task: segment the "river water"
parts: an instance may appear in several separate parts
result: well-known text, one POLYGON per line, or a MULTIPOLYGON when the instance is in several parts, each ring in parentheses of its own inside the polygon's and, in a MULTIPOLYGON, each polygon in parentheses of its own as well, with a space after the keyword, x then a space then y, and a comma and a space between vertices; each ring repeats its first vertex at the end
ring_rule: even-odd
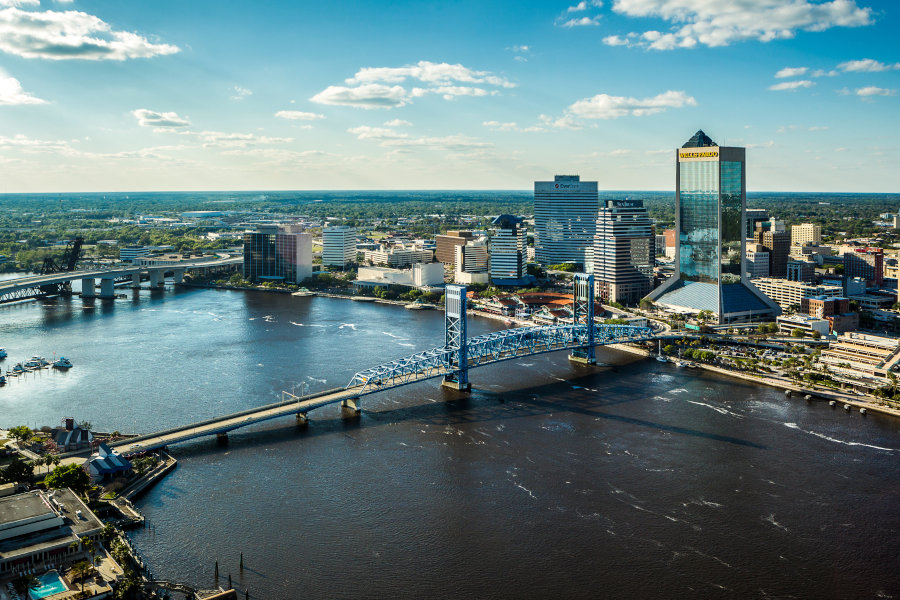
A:
MULTIPOLYGON (((473 394, 466 400, 427 382, 363 398, 362 417, 344 421, 337 406, 313 411, 308 429, 298 430, 290 418, 232 433, 226 448, 204 439, 171 448, 180 466, 138 502, 150 526, 131 535, 156 577, 211 587, 217 560, 223 585, 230 574, 241 597, 290 600, 297 598, 879 598, 900 597, 896 568, 900 547, 900 428, 895 420, 786 399, 779 391, 605 350, 599 356, 609 367, 573 367, 560 352, 472 370, 473 394)), ((96 429, 146 432, 274 401, 282 390, 343 386, 357 370, 438 345, 443 339, 442 313, 338 300, 251 292, 169 289, 133 292, 116 301, 65 299, 0 307, 0 344, 10 351, 5 368, 34 354, 68 356, 76 366, 66 374, 48 371, 15 380, 0 390, 0 425, 54 425, 67 415, 91 421, 96 429)), ((499 328, 501 323, 471 318, 470 336, 499 328)))

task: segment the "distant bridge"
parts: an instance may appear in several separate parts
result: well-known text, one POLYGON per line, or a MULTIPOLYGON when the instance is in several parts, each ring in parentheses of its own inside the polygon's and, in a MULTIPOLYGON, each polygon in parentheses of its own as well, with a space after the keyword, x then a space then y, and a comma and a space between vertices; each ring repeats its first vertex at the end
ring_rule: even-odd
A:
POLYGON ((594 349, 598 346, 655 339, 654 331, 648 327, 594 324, 593 275, 576 274, 573 306, 573 324, 516 328, 494 332, 472 338, 467 338, 466 301, 466 287, 449 284, 446 289, 445 342, 444 346, 385 363, 356 373, 345 388, 338 388, 303 396, 282 391, 282 401, 183 426, 132 438, 111 444, 123 454, 135 454, 210 435, 224 436, 235 429, 276 418, 295 415, 298 423, 305 425, 309 411, 328 405, 338 403, 351 414, 359 414, 362 396, 438 377, 443 378, 442 385, 460 391, 469 391, 468 371, 474 368, 513 359, 554 351, 571 350, 570 360, 587 364, 595 364, 594 349))
POLYGON ((9 302, 57 294, 60 284, 66 284, 76 280, 82 280, 82 297, 113 298, 116 283, 131 281, 133 287, 139 287, 143 279, 149 279, 151 289, 162 287, 165 276, 170 274, 177 284, 181 282, 185 272, 214 269, 227 270, 241 264, 243 260, 240 256, 226 259, 185 261, 168 264, 158 264, 75 271, 43 275, 38 275, 0 281, 0 303, 9 302), (100 283, 99 295, 96 289, 97 279, 100 283))

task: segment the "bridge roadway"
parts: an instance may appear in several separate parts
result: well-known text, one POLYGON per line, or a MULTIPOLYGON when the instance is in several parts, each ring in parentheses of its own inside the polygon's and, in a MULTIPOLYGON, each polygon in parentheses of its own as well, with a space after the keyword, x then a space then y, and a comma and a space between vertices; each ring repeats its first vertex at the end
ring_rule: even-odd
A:
POLYGON ((121 267, 106 269, 82 270, 43 275, 37 275, 0 281, 0 299, 20 299, 25 297, 16 294, 45 286, 64 283, 76 280, 113 280, 146 273, 151 274, 155 273, 159 274, 172 271, 184 272, 190 270, 197 270, 223 267, 242 264, 243 257, 232 257, 227 259, 209 260, 197 260, 168 264, 121 267))
MULTIPOLYGON (((221 435, 242 427, 285 416, 296 415, 299 423, 306 423, 308 412, 326 405, 340 403, 358 415, 360 397, 429 379, 446 376, 459 369, 448 364, 445 355, 457 351, 451 348, 438 348, 378 366, 356 374, 346 388, 336 388, 301 397, 284 392, 290 399, 204 421, 123 440, 109 444, 124 455, 136 454, 210 435, 221 435)), ((527 356, 582 347, 587 339, 587 327, 583 325, 516 328, 467 339, 469 348, 491 346, 493 351, 470 354, 467 358, 467 367, 472 368, 527 356)), ((602 345, 655 339, 650 329, 624 326, 595 326, 596 345, 602 345)))

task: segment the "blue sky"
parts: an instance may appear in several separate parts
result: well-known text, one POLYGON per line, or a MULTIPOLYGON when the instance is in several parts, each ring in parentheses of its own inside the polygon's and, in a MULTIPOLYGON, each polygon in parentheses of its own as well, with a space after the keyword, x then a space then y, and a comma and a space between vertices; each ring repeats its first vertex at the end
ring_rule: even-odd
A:
POLYGON ((720 144, 748 147, 748 187, 751 191, 900 192, 900 43, 900 6, 886 0, 589 0, 578 2, 371 2, 104 0, 0 0, 0 192, 259 189, 524 189, 557 173, 577 173, 604 189, 669 190, 674 186, 673 150, 701 128, 720 144))

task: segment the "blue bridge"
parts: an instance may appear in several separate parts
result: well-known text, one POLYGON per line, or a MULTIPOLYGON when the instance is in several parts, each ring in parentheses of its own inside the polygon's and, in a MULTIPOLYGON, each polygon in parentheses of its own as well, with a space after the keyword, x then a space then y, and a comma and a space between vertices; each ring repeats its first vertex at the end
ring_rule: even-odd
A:
POLYGON ((466 287, 448 284, 445 295, 445 342, 443 346, 382 364, 356 373, 345 387, 302 396, 282 391, 282 401, 189 425, 131 438, 114 444, 122 454, 134 454, 209 435, 225 436, 228 432, 245 426, 280 417, 295 415, 299 424, 306 424, 308 412, 326 405, 338 403, 352 414, 359 414, 362 396, 434 378, 442 378, 442 386, 463 392, 470 391, 469 370, 507 360, 555 351, 571 350, 570 360, 586 364, 595 364, 595 346, 644 341, 654 339, 654 332, 648 327, 613 325, 599 325, 594 322, 593 275, 576 274, 572 324, 515 328, 491 333, 472 338, 467 338, 466 301, 466 287))

